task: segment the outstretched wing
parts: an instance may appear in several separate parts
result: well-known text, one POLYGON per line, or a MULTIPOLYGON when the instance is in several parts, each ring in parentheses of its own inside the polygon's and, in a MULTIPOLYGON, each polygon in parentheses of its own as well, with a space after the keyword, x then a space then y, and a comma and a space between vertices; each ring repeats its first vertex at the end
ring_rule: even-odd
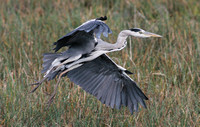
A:
MULTIPOLYGON (((83 34, 88 36, 94 40, 94 34, 95 32, 96 37, 99 38, 103 32, 103 34, 106 38, 108 35, 108 34, 112 33, 112 32, 108 26, 102 21, 101 22, 102 18, 103 17, 91 20, 90 20, 84 23, 83 24, 72 31, 59 39, 58 41, 53 44, 57 46, 54 48, 55 52, 56 52, 61 48, 65 46, 70 46, 74 44, 82 43, 83 34)), ((107 18, 103 20, 105 20, 108 18, 104 17, 105 18, 107 18)), ((87 40, 86 42, 83 43, 87 43, 87 40)), ((96 41, 92 41, 94 42, 96 41)))
POLYGON ((126 70, 123 70, 118 67, 107 55, 103 54, 97 58, 92 61, 85 63, 81 66, 67 73, 68 79, 69 77, 71 81, 80 86, 87 92, 95 96, 104 104, 111 107, 111 108, 115 108, 119 109, 122 105, 129 107, 130 112, 133 113, 133 108, 136 112, 138 109, 138 103, 140 103, 143 107, 147 108, 146 107, 144 100, 148 99, 132 79, 126 74, 126 70))

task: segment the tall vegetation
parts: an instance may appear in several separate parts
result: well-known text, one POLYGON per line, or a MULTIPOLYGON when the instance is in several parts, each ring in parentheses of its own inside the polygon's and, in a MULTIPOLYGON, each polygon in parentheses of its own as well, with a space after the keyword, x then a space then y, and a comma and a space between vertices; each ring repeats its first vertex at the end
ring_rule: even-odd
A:
POLYGON ((2 0, 0 4, 0 103, 0 126, 102 126, 200 126, 200 33, 200 5, 198 0, 192 0, 188 1, 182 0, 154 0, 150 1, 142 0, 138 1, 128 0, 105 0, 101 1, 91 0, 68 0, 64 1, 58 0, 2 0), (54 102, 48 110, 45 103, 50 98, 48 94, 52 92, 56 81, 47 82, 42 85, 34 94, 28 94, 32 87, 28 85, 43 77, 40 72, 42 69, 42 54, 48 52, 52 52, 52 44, 59 38, 69 32, 82 23, 90 19, 99 17, 105 15, 108 17, 107 23, 114 33, 107 38, 102 38, 114 44, 118 34, 121 30, 135 27, 139 27, 149 31, 163 35, 162 39, 155 38, 149 39, 144 39, 128 38, 128 45, 123 51, 111 53, 108 55, 113 58, 116 63, 126 68, 134 73, 131 77, 137 82, 140 87, 148 97, 147 105, 149 109, 140 108, 139 111, 131 115, 127 108, 123 107, 119 110, 109 108, 102 104, 94 97, 90 95, 74 84, 66 77, 61 82, 54 102))

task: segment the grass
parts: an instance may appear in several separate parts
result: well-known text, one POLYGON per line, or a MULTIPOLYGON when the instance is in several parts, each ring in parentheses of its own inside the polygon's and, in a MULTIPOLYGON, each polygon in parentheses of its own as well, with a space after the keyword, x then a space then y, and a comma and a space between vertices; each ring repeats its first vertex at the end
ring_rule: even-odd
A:
POLYGON ((0 86, 0 126, 184 126, 200 126, 200 33, 200 5, 198 0, 192 0, 188 1, 182 0, 173 1, 173 0, 134 1, 128 0, 124 1, 116 0, 105 0, 101 1, 91 0, 75 0, 71 1, 49 0, 45 0, 41 1, 37 0, 3 0, 0 5, 0 86), (149 109, 140 108, 138 113, 130 114, 127 108, 121 108, 121 110, 111 109, 102 104, 92 96, 85 92, 67 79, 67 77, 62 80, 58 89, 58 93, 51 107, 47 111, 45 103, 49 96, 45 94, 53 91, 55 81, 47 82, 34 93, 30 94, 28 93, 33 88, 27 85, 43 77, 40 73, 42 69, 42 54, 46 52, 52 52, 52 43, 65 34, 89 19, 106 15, 108 18, 107 23, 114 33, 104 40, 114 43, 119 32, 124 29, 128 29, 134 27, 139 27, 151 32, 157 33, 164 36, 162 39, 153 38, 151 39, 143 39, 129 38, 127 47, 122 51, 109 54, 116 62, 134 73, 133 78, 148 97, 147 105, 149 109))

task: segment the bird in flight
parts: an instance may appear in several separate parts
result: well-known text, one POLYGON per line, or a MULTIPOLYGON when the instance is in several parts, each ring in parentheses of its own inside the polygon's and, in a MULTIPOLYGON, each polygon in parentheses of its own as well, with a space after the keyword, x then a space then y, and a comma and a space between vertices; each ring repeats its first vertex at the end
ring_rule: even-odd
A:
POLYGON ((149 100, 137 85, 135 81, 128 76, 132 73, 124 68, 116 64, 106 53, 122 50, 127 44, 126 40, 128 36, 138 37, 142 38, 155 37, 163 37, 157 34, 151 33, 139 28, 133 28, 126 30, 122 30, 119 34, 117 40, 115 44, 109 43, 101 39, 101 35, 108 37, 112 32, 108 26, 104 21, 108 19, 106 16, 98 18, 90 20, 84 23, 58 40, 54 43, 55 47, 55 53, 45 53, 43 56, 43 68, 42 73, 44 73, 44 77, 41 81, 31 84, 35 86, 31 93, 35 91, 44 81, 54 79, 58 76, 58 80, 54 89, 54 91, 48 101, 49 106, 51 104, 56 94, 57 88, 61 78, 66 76, 73 82, 78 85, 84 90, 94 96, 104 104, 109 107, 119 109, 123 106, 128 107, 132 115, 134 111, 138 111, 138 103, 140 103, 145 109, 146 107, 144 100, 149 100), (64 47, 68 47, 67 51, 60 52, 56 52, 64 47))

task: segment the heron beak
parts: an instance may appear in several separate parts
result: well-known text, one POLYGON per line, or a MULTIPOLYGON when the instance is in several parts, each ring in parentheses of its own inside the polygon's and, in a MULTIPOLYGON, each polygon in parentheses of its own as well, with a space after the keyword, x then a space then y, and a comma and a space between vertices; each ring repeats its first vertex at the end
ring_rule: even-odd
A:
POLYGON ((142 33, 146 36, 151 37, 162 37, 162 36, 154 33, 148 32, 147 32, 142 33))

